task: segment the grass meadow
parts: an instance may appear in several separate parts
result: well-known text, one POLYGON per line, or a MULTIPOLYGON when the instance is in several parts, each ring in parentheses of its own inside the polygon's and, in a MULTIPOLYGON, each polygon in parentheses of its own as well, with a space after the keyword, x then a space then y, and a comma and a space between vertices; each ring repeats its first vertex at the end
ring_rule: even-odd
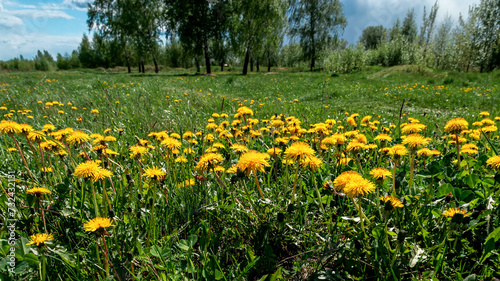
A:
POLYGON ((500 261, 497 249, 500 243, 499 188, 500 150, 498 126, 500 119, 500 71, 487 74, 444 72, 410 66, 368 69, 347 75, 284 69, 269 73, 253 73, 244 76, 231 72, 219 72, 213 75, 192 75, 188 70, 172 70, 146 75, 94 70, 58 72, 0 73, 0 184, 2 188, 0 200, 0 280, 486 280, 500 277, 500 261))

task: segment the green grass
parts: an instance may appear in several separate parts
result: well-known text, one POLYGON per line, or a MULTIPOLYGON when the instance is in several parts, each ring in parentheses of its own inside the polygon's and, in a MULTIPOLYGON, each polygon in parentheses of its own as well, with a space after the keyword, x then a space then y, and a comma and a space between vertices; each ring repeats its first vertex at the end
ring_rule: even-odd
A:
POLYGON ((446 72, 413 66, 400 66, 391 68, 370 67, 356 73, 335 75, 323 72, 305 72, 289 69, 269 74, 253 73, 243 76, 233 72, 217 72, 213 75, 195 75, 180 69, 145 75, 94 71, 14 73, 0 73, 0 110, 4 119, 27 124, 40 131, 45 124, 53 124, 57 130, 67 128, 116 137, 116 141, 106 141, 108 148, 120 154, 116 156, 93 152, 92 140, 76 146, 61 140, 61 148, 41 154, 35 142, 30 142, 21 134, 2 134, 0 172, 3 194, 9 191, 8 173, 16 175, 15 203, 16 233, 16 276, 8 275, 9 231, 8 196, 1 196, 0 274, 13 280, 53 280, 193 280, 278 280, 282 279, 381 280, 462 280, 475 275, 481 280, 499 276, 499 257, 496 251, 500 231, 498 171, 485 163, 500 150, 497 130, 474 139, 470 132, 462 134, 466 141, 477 145, 477 154, 464 155, 459 167, 452 161, 457 159, 457 151, 444 127, 448 120, 462 116, 468 121, 470 130, 478 127, 472 124, 483 119, 479 113, 488 110, 491 120, 500 115, 499 71, 487 74, 446 72), (252 130, 270 126, 266 121, 277 115, 296 118, 305 131, 329 119, 337 121, 326 133, 303 133, 298 137, 310 145, 324 164, 318 169, 310 169, 294 164, 288 165, 282 156, 270 158, 264 172, 247 175, 243 172, 218 174, 194 169, 213 144, 203 139, 210 132, 225 147, 218 150, 224 160, 219 164, 227 170, 238 163, 240 154, 229 148, 234 143, 246 144, 248 148, 264 152, 276 145, 285 151, 291 144, 279 145, 272 142, 276 137, 291 136, 296 128, 279 128, 280 136, 262 131, 262 136, 251 137, 252 130), (399 126, 414 117, 427 126, 420 134, 429 138, 428 148, 439 150, 442 155, 425 159, 417 156, 412 176, 411 154, 405 155, 399 162, 372 149, 362 149, 358 154, 347 150, 347 144, 327 151, 321 148, 321 140, 331 133, 353 131, 346 118, 358 112, 357 128, 370 144, 383 145, 374 137, 385 132, 392 136, 391 146, 402 142, 399 126), (356 200, 370 221, 360 220, 360 213, 352 201, 326 183, 335 180, 342 172, 353 170, 374 182, 369 173, 374 167, 395 168, 395 179, 377 183, 378 190, 356 200), (95 182, 74 176, 75 168, 87 159, 84 153, 114 174, 109 178, 95 182), (170 133, 202 132, 194 145, 184 140, 178 152, 166 148, 149 133, 163 131, 170 133), (228 118, 214 118, 218 126, 228 120, 227 129, 233 133, 241 129, 241 137, 223 137, 205 127, 213 113, 228 113, 228 118), (82 224, 97 216, 114 218, 114 225, 104 233, 85 232, 82 224), (392 194, 393 187, 405 207, 387 211, 376 195, 392 194), (50 232, 55 238, 44 246, 26 245, 31 234, 50 232), (148 140, 153 147, 141 158, 130 157, 130 147, 137 145, 139 140, 148 140), (163 169, 167 173, 161 182, 146 179, 144 171, 153 166, 163 169), (242 125, 233 125, 234 115, 242 105, 251 108, 254 114, 241 119, 242 125), (447 218, 442 213, 455 206, 469 211, 471 216, 447 218), (39 197, 26 194, 26 190, 36 186, 46 187, 52 194, 39 197), (370 119, 372 127, 360 125, 361 118, 370 115, 370 119), (194 178, 194 185, 180 188, 179 183, 194 178), (257 121, 249 118, 259 119, 257 124, 245 130, 244 123, 257 121), (187 158, 187 164, 174 162, 181 154, 187 158), (338 164, 339 158, 353 158, 346 164, 338 164), (26 160, 27 168, 16 146, 14 137, 26 160), (61 157, 55 153, 62 149, 70 154, 61 157), (43 173, 41 167, 52 167, 53 172, 43 173), (193 148, 194 154, 185 153, 184 148, 193 148), (258 188, 262 189, 265 199, 260 198, 258 188), (292 204, 293 189, 298 196, 292 204), (346 155, 339 157, 337 148, 346 155))

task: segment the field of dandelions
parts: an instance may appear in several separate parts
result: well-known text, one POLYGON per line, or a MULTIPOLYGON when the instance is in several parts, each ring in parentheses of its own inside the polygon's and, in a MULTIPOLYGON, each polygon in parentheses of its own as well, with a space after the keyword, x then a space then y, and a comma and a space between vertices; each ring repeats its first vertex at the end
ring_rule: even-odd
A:
POLYGON ((500 119, 499 73, 485 74, 438 73, 432 77, 396 72, 377 76, 378 68, 351 75, 286 71, 266 75, 257 73, 243 76, 228 72, 209 76, 185 74, 182 70, 144 76, 105 72, 0 73, 0 189, 0 280, 424 280, 492 280, 500 277, 499 243, 500 148, 498 126, 500 119))

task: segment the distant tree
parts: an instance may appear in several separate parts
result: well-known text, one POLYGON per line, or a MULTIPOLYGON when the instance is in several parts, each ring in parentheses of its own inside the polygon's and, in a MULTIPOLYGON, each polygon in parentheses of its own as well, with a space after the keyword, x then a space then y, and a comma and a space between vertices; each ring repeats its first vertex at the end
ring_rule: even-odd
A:
POLYGON ((404 20, 403 21, 401 29, 401 34, 405 40, 406 40, 410 43, 414 42, 417 36, 417 25, 415 19, 415 15, 414 10, 412 7, 407 13, 404 20))
POLYGON ((233 3, 233 16, 236 20, 232 21, 231 30, 231 43, 236 53, 239 53, 241 49, 244 49, 245 57, 244 57, 242 74, 248 74, 248 66, 253 56, 253 51, 260 48, 263 40, 272 28, 277 28, 273 21, 282 19, 285 12, 284 10, 284 2, 279 0, 235 0, 233 3))
POLYGON ((369 26, 364 29, 360 38, 359 41, 365 48, 366 49, 375 49, 382 43, 387 40, 387 34, 388 32, 386 28, 385 28, 381 25, 377 26, 369 26))
POLYGON ((486 71, 490 71, 496 68, 500 67, 500 0, 481 0, 480 5, 471 9, 474 16, 478 18, 478 32, 479 40, 478 45, 479 51, 478 62, 481 72, 486 71))
MULTIPOLYGON (((215 38, 219 39, 219 44, 222 44, 227 24, 227 18, 229 14, 228 6, 230 2, 223 0, 219 1, 197 0, 170 0, 165 2, 167 3, 167 13, 171 29, 176 29, 180 41, 185 49, 197 57, 201 52, 205 58, 206 72, 211 74, 211 60, 210 41, 215 38)), ((223 46, 217 45, 216 44, 219 58, 223 57, 223 46)), ((197 64, 197 71, 199 71, 199 64, 197 64)))
POLYGON ((164 6, 162 0, 123 0, 119 1, 113 0, 95 0, 89 5, 87 24, 90 29, 95 29, 100 36, 112 41, 118 42, 123 48, 123 53, 126 58, 128 68, 130 73, 130 56, 131 52, 128 47, 130 45, 137 47, 136 52, 138 56, 140 72, 144 72, 144 54, 151 53, 155 67, 155 71, 158 72, 158 67, 155 55, 159 41, 159 37, 164 26, 163 20, 164 6))
POLYGON ((434 66, 439 69, 450 68, 450 64, 452 44, 452 39, 451 37, 453 24, 452 21, 451 16, 447 15, 437 29, 437 31, 432 40, 434 61, 434 66))
POLYGON ((80 62, 82 66, 86 68, 90 68, 95 67, 94 59, 94 55, 93 53, 91 44, 89 39, 87 35, 85 33, 82 38, 82 40, 78 48, 78 57, 80 62))
POLYGON ((34 59, 35 67, 36 70, 45 71, 49 71, 52 69, 52 65, 53 59, 52 57, 45 49, 43 53, 39 49, 34 59))
POLYGON ((311 61, 310 66, 312 72, 315 67, 315 63, 319 54, 325 47, 328 42, 337 39, 344 29, 347 23, 347 21, 344 15, 342 5, 339 0, 291 0, 290 11, 291 16, 290 19, 291 32, 292 37, 299 37, 305 57, 311 61))
POLYGON ((63 70, 67 70, 71 68, 69 62, 69 60, 61 55, 59 52, 56 57, 56 64, 58 69, 63 70))
POLYGON ((429 44, 432 38, 432 35, 434 31, 434 25, 438 9, 439 9, 438 2, 436 1, 434 5, 431 7, 431 11, 427 17, 426 8, 424 5, 423 22, 423 23, 420 30, 420 45, 423 46, 423 59, 425 60, 426 55, 428 47, 429 44))
POLYGON ((457 69, 463 71, 469 71, 473 66, 477 64, 479 53, 481 36, 480 36, 479 14, 474 11, 478 7, 469 7, 469 15, 467 19, 464 19, 460 14, 459 23, 454 30, 453 41, 455 45, 454 60, 457 69))
POLYGON ((79 55, 78 51, 74 50, 73 50, 70 58, 69 59, 69 63, 71 68, 73 69, 80 68, 81 65, 80 64, 79 55))
POLYGON ((389 41, 391 41, 395 40, 401 36, 402 29, 400 20, 398 17, 395 22, 389 31, 389 41))

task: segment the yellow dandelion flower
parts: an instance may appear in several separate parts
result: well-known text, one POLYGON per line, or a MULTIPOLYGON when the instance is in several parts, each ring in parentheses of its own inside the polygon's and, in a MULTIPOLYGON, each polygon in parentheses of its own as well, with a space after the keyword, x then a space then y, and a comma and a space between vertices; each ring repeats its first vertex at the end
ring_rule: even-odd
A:
POLYGON ((408 152, 407 148, 403 145, 399 144, 398 145, 394 145, 389 152, 389 156, 390 155, 394 157, 398 157, 406 155, 408 152))
POLYGON ((143 155, 147 152, 147 148, 142 146, 131 146, 129 150, 133 153, 130 153, 130 158, 142 158, 143 155))
POLYGON ((291 160, 297 161, 297 159, 302 160, 306 158, 314 155, 315 153, 314 149, 311 148, 310 145, 304 142, 295 142, 289 147, 285 150, 284 154, 284 158, 287 160, 291 160))
POLYGON ((358 173, 354 171, 345 171, 335 178, 333 185, 335 189, 335 190, 340 192, 343 191, 346 186, 349 182, 358 180, 362 178, 362 176, 358 173))
POLYGON ((478 150, 473 149, 469 148, 464 148, 466 149, 461 149, 460 152, 461 155, 467 154, 471 155, 475 155, 478 154, 478 150))
POLYGON ((486 126, 491 126, 495 125, 495 122, 489 118, 485 118, 481 120, 481 123, 486 126))
POLYGON ((348 181, 343 190, 344 193, 349 197, 358 197, 363 196, 372 192, 376 189, 375 185, 371 182, 368 180, 361 177, 361 178, 354 180, 348 181))
POLYGON ((352 162, 352 158, 347 157, 345 158, 340 158, 339 163, 341 165, 348 165, 351 160, 352 162))
POLYGON ((468 122, 463 118, 456 118, 449 120, 444 127, 445 131, 453 134, 457 134, 464 130, 468 129, 468 122))
POLYGON ((247 152, 241 156, 236 166, 242 171, 246 173, 247 176, 249 176, 250 172, 256 173, 258 171, 265 172, 265 167, 269 167, 268 159, 271 157, 267 154, 253 150, 248 152, 247 152))
POLYGON ((177 157, 174 161, 176 163, 187 163, 188 161, 188 159, 187 158, 183 156, 181 156, 177 157))
POLYGON ((356 120, 352 117, 347 117, 346 121, 348 125, 355 127, 357 126, 356 120))
POLYGON ((376 141, 390 142, 392 141, 392 137, 391 137, 387 134, 381 134, 377 135, 374 139, 376 141))
POLYGON ((22 134, 26 136, 30 134, 29 133, 33 131, 34 130, 32 126, 28 124, 19 124, 19 129, 20 129, 22 134))
POLYGON ((360 142, 355 139, 356 140, 350 141, 346 148, 347 151, 352 151, 354 152, 364 150, 367 148, 365 144, 361 142, 360 142))
POLYGON ((216 153, 207 153, 201 156, 195 169, 201 172, 205 171, 206 172, 212 169, 220 163, 224 161, 224 157, 220 154, 216 153))
POLYGON ((490 133, 496 131, 497 131, 497 127, 493 125, 491 126, 487 126, 482 128, 481 131, 485 132, 486 133, 490 133))
POLYGON ((245 106, 241 106, 243 107, 238 108, 237 113, 241 116, 253 116, 253 111, 249 108, 245 106))
POLYGON ((97 183, 97 181, 105 179, 112 175, 112 172, 110 170, 103 168, 99 168, 94 174, 92 178, 94 182, 95 180, 97 183))
POLYGON ((242 144, 234 143, 236 144, 233 144, 230 148, 230 149, 234 150, 235 153, 237 153, 241 154, 249 151, 248 147, 242 144))
POLYGON ((289 142, 288 138, 281 137, 277 137, 276 139, 275 137, 275 143, 279 145, 284 145, 288 143, 289 142))
POLYGON ((315 156, 311 156, 304 159, 300 162, 300 165, 305 168, 309 168, 311 170, 318 170, 321 166, 323 163, 323 161, 319 158, 315 156))
POLYGON ((282 149, 278 148, 274 147, 276 148, 271 148, 267 150, 267 154, 269 154, 271 156, 277 156, 281 155, 282 151, 282 149))
POLYGON ((75 168, 74 175, 75 176, 79 178, 84 178, 93 179, 96 174, 100 171, 98 170, 102 169, 99 164, 95 161, 91 160, 88 160, 87 162, 81 163, 75 168))
POLYGON ((45 139, 46 135, 41 131, 33 130, 35 131, 31 131, 28 135, 28 139, 33 142, 39 143, 43 141, 45 139))
POLYGON ((144 176, 153 180, 157 181, 161 181, 165 178, 166 174, 166 172, 161 169, 154 166, 153 165, 150 169, 149 167, 144 170, 143 176, 144 176))
POLYGON ((497 170, 500 169, 500 155, 495 156, 491 157, 486 161, 487 166, 488 166, 492 168, 497 170))
POLYGON ((19 134, 22 132, 21 126, 17 123, 13 121, 7 120, 2 120, 0 123, 0 132, 4 134, 10 135, 19 134))
POLYGON ((180 188, 188 187, 190 186, 194 186, 195 184, 195 179, 193 178, 186 180, 182 182, 177 185, 180 188))
POLYGON ((372 176, 373 179, 378 180, 384 180, 389 177, 389 178, 393 176, 392 175, 391 172, 387 169, 382 167, 378 167, 373 169, 368 173, 372 176))
POLYGON ((429 142, 424 136, 417 134, 410 134, 412 135, 408 135, 403 141, 403 144, 405 144, 413 151, 417 150, 419 147, 427 145, 429 142))
POLYGON ((85 231, 90 232, 94 232, 114 226, 112 220, 108 218, 96 217, 98 218, 91 219, 86 222, 83 227, 85 231))
POLYGON ((379 198, 380 200, 384 205, 385 210, 389 211, 394 209, 396 208, 400 208, 404 207, 404 206, 401 201, 397 198, 390 195, 388 195, 384 197, 382 196, 379 198))
POLYGON ((430 149, 426 148, 422 148, 417 151, 417 156, 424 156, 424 157, 432 155, 432 151, 430 149))
POLYGON ((46 188, 40 187, 35 187, 30 189, 25 193, 34 195, 36 196, 40 196, 44 194, 51 194, 51 191, 46 188))
POLYGON ((182 144, 179 140, 176 139, 171 137, 166 137, 161 143, 162 146, 167 148, 168 149, 172 150, 176 149, 180 149, 180 148, 182 144))
POLYGON ((79 130, 72 132, 67 138, 68 143, 73 144, 81 144, 90 140, 90 137, 84 132, 80 130, 79 130))
POLYGON ((185 140, 189 140, 193 138, 194 138, 195 135, 190 131, 186 131, 182 136, 183 139, 185 140))
POLYGON ((406 134, 405 135, 418 133, 425 129, 426 127, 426 125, 418 123, 408 123, 410 124, 406 124, 401 130, 402 134, 406 134))
POLYGON ((49 241, 54 239, 52 234, 42 233, 37 233, 32 235, 31 234, 29 242, 25 245, 35 245, 38 247, 45 245, 45 242, 49 241))
POLYGON ((444 216, 449 217, 453 217, 457 214, 461 214, 464 217, 471 215, 473 213, 467 213, 467 211, 463 209, 457 208, 450 208, 448 209, 442 213, 444 216))

